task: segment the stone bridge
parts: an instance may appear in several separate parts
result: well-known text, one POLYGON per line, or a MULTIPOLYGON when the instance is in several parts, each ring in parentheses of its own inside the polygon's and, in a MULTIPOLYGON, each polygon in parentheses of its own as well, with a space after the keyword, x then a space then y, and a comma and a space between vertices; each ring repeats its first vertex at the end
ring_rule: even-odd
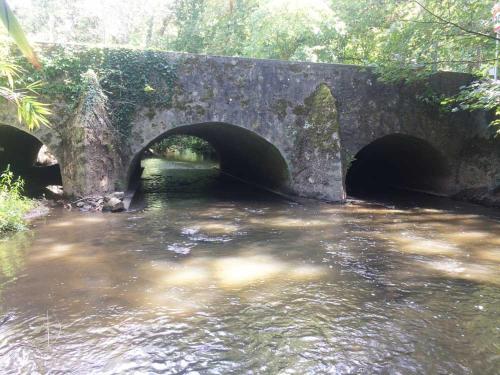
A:
MULTIPOLYGON (((432 88, 434 93, 450 95, 472 79, 467 75, 455 73, 438 73, 426 82, 410 85, 381 83, 370 69, 356 66, 209 56, 161 52, 162 59, 176 66, 176 78, 170 105, 154 107, 137 103, 126 137, 117 137, 108 112, 113 103, 94 100, 84 93, 76 110, 69 114, 67 105, 58 98, 45 98, 53 104, 52 128, 42 128, 29 135, 19 123, 14 109, 2 103, 0 114, 0 165, 32 165, 40 145, 45 144, 58 159, 65 194, 79 196, 126 189, 137 177, 142 153, 154 142, 175 134, 188 134, 203 138, 213 145, 219 155, 221 169, 240 178, 282 193, 339 202, 346 197, 346 190, 356 191, 375 184, 394 185, 448 195, 471 189, 494 191, 500 183, 500 149, 495 141, 491 140, 487 114, 445 113, 422 99, 425 92, 432 88)), ((99 77, 93 76, 90 83, 99 89, 99 77)), ((161 77, 156 77, 156 84, 161 85, 161 77)))

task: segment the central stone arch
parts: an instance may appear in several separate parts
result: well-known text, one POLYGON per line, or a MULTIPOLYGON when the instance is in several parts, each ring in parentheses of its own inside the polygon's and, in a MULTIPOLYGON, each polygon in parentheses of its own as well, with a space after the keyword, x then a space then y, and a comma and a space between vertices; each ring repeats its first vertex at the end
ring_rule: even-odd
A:
POLYGON ((290 179, 289 166, 281 151, 273 144, 260 135, 245 128, 227 123, 217 122, 207 122, 178 126, 166 131, 143 144, 141 148, 133 154, 128 170, 128 182, 129 188, 140 175, 140 162, 144 151, 156 142, 173 135, 190 135, 203 139, 210 143, 218 153, 220 166, 222 171, 247 182, 255 184, 277 192, 290 193, 290 179))

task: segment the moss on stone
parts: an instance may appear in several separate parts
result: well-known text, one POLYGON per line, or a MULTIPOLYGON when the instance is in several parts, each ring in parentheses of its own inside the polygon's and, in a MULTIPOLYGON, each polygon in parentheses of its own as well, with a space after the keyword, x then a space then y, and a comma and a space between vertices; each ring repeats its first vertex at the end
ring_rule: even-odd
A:
POLYGON ((196 114, 201 117, 202 115, 203 117, 206 113, 206 109, 203 106, 199 105, 195 105, 194 108, 196 114))
POLYGON ((290 103, 289 101, 282 99, 278 99, 272 104, 271 109, 278 117, 279 120, 284 120, 287 115, 287 110, 290 103))
POLYGON ((324 129, 328 128, 338 132, 338 116, 336 104, 336 101, 327 85, 322 82, 313 93, 312 95, 305 99, 304 103, 308 114, 307 121, 317 128, 324 129))
POLYGON ((153 107, 149 106, 151 107, 148 107, 146 114, 147 118, 151 121, 155 117, 156 113, 156 112, 153 107))
POLYGON ((250 100, 247 98, 245 98, 240 100, 240 104, 242 108, 247 108, 249 106, 250 100))
POLYGON ((42 50, 43 70, 35 71, 19 58, 19 63, 25 65, 26 79, 30 81, 42 80, 48 83, 41 90, 42 95, 49 98, 60 98, 68 107, 68 112, 74 110, 79 103, 82 92, 88 89, 84 73, 90 69, 94 71, 104 92, 109 99, 108 103, 110 118, 114 127, 125 137, 130 135, 132 121, 137 109, 146 106, 157 108, 166 108, 170 106, 177 79, 176 71, 177 67, 164 53, 148 50, 142 51, 123 48, 88 48, 76 46, 58 46, 51 49, 42 50))
POLYGON ((311 95, 304 100, 304 105, 299 105, 295 107, 293 111, 295 115, 305 117, 303 126, 300 132, 302 133, 304 138, 312 147, 324 150, 331 150, 338 151, 339 147, 337 143, 339 127, 338 114, 336 101, 329 88, 325 83, 321 83, 311 95))
POLYGON ((212 87, 209 87, 205 89, 205 92, 202 98, 200 99, 203 101, 211 101, 214 97, 214 91, 212 87))
POLYGON ((291 72, 298 73, 302 72, 304 68, 303 68, 302 64, 291 64, 288 68, 291 72))
POLYGON ((295 115, 299 116, 303 116, 307 114, 307 110, 305 106, 303 105, 298 105, 294 107, 293 112, 295 115))

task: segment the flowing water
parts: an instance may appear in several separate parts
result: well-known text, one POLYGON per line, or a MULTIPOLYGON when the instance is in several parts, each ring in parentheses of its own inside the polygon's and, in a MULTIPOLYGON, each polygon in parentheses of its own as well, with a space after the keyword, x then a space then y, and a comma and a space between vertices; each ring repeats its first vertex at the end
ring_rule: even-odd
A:
POLYGON ((119 214, 92 214, 59 210, 38 221, 32 231, 16 234, 0 242, 0 374, 151 374, 155 373, 178 374, 499 374, 500 364, 500 225, 497 211, 426 197, 408 197, 391 207, 365 202, 337 205, 315 202, 297 204, 224 178, 210 163, 198 164, 146 159, 143 192, 136 205, 145 209, 119 214))

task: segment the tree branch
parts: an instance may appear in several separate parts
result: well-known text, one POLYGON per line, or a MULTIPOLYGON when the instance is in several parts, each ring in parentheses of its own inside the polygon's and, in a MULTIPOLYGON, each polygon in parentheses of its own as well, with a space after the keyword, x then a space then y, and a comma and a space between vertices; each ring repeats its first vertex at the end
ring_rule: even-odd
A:
POLYGON ((421 8, 432 16, 445 23, 453 26, 467 33, 473 34, 479 36, 484 37, 498 41, 500 41, 500 38, 491 35, 468 29, 456 23, 449 20, 447 20, 440 16, 434 13, 426 7, 419 1, 417 0, 412 0, 417 4, 421 7, 421 8))

